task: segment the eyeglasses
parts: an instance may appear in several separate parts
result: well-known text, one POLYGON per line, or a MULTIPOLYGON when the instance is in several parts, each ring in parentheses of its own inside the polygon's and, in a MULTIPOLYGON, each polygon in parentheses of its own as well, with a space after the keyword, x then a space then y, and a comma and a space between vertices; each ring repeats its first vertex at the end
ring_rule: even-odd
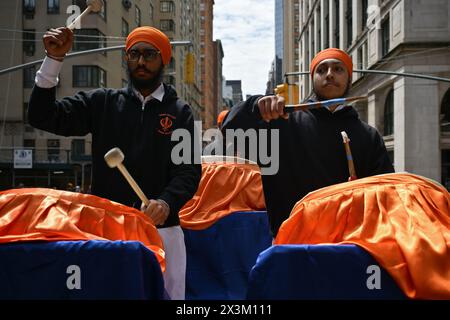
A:
POLYGON ((140 58, 142 56, 146 62, 154 61, 158 56, 160 53, 160 51, 152 49, 148 49, 141 52, 137 50, 131 50, 127 52, 128 60, 132 62, 137 62, 140 58))

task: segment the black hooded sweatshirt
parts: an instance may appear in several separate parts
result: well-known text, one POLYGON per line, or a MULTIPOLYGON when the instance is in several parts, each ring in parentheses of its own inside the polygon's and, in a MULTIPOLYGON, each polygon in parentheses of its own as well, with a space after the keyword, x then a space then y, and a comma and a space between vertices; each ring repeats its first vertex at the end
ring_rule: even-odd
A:
POLYGON ((258 96, 252 96, 247 100, 238 104, 232 108, 224 124, 223 129, 268 129, 270 138, 270 130, 279 129, 279 171, 273 175, 263 175, 262 180, 267 210, 273 235, 276 235, 280 226, 289 216, 294 205, 311 191, 327 186, 348 181, 349 173, 347 158, 341 132, 345 131, 349 137, 352 154, 358 179, 373 175, 395 172, 382 139, 377 130, 359 119, 358 114, 353 107, 347 106, 340 110, 333 113, 324 108, 291 113, 288 120, 279 119, 266 123, 261 118, 257 104, 258 96))
POLYGON ((165 94, 162 102, 152 98, 143 108, 141 102, 130 87, 121 89, 99 89, 79 92, 74 96, 56 100, 56 88, 44 89, 35 85, 29 102, 28 119, 32 126, 61 136, 83 136, 92 132, 92 159, 93 165, 92 194, 140 209, 141 202, 118 169, 108 168, 103 156, 111 149, 117 147, 121 149, 125 156, 124 165, 149 199, 162 199, 170 206, 170 213, 163 227, 179 225, 178 211, 196 193, 201 175, 200 161, 194 162, 194 155, 200 155, 200 145, 194 140, 194 119, 190 107, 184 102, 178 99, 176 92, 171 86, 164 85, 165 94), (179 142, 171 140, 172 131, 182 127, 190 132, 191 146, 199 149, 198 152, 191 152, 191 164, 174 164, 171 160, 172 148, 179 142))

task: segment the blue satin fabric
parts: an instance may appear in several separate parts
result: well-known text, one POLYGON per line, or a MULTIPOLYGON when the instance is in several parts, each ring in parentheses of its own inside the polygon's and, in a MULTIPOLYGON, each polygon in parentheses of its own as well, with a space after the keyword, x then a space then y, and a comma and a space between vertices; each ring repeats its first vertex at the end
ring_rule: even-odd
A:
POLYGON ((154 254, 139 242, 131 241, 60 241, 56 242, 35 242, 0 244, 0 299, 127 299, 148 300, 161 299, 165 297, 164 285, 160 266, 154 254), (70 289, 75 282, 72 277, 75 273, 69 266, 78 266, 81 289, 70 289))

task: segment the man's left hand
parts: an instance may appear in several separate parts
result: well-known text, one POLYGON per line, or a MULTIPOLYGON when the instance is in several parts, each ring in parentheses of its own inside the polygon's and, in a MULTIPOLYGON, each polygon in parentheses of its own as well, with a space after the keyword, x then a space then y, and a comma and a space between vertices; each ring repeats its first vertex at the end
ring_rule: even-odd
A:
POLYGON ((161 200, 150 200, 149 204, 146 208, 145 205, 142 205, 141 209, 147 216, 151 218, 155 225, 160 226, 158 225, 163 225, 168 217, 170 212, 170 209, 166 202, 165 202, 161 200))

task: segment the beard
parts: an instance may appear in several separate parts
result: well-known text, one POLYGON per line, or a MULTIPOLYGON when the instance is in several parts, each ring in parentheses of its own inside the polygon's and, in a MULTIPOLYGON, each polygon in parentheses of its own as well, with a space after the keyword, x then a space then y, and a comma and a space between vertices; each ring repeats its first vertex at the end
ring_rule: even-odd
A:
MULTIPOLYGON (((138 90, 149 89, 153 89, 157 87, 162 81, 164 73, 164 65, 161 65, 160 69, 158 70, 156 75, 153 77, 149 79, 142 79, 134 77, 131 71, 129 66, 128 68, 128 77, 132 84, 134 88, 138 90)), ((138 70, 138 67, 137 69, 134 70, 138 70)))

